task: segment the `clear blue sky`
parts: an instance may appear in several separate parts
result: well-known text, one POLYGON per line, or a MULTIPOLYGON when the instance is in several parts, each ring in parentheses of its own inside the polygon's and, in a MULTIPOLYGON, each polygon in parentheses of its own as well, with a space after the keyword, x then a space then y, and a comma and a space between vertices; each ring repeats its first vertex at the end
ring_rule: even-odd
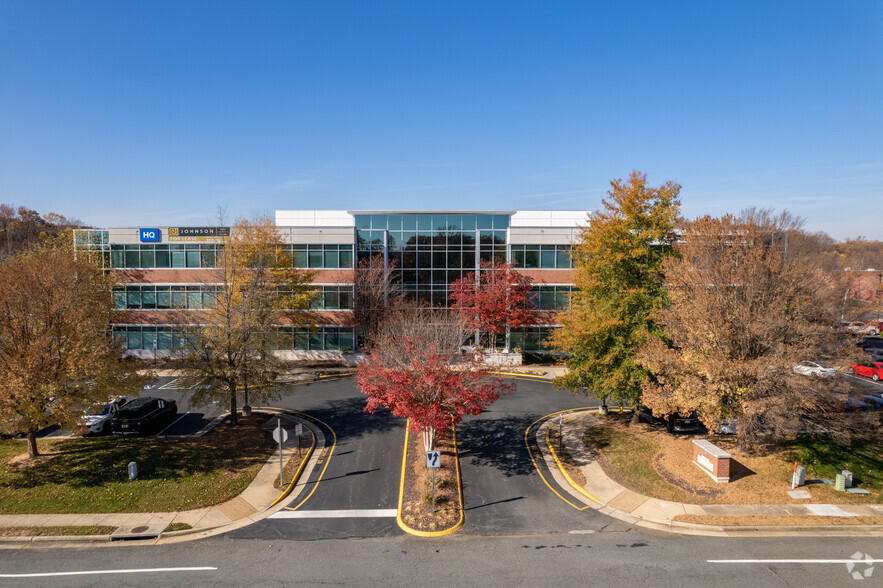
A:
POLYGON ((682 183, 683 215, 720 214, 753 206, 786 209, 807 219, 807 227, 836 237, 883 238, 883 4, 880 0, 719 2, 539 2, 414 1, 210 2, 0 0, 0 201, 77 217, 96 226, 144 226, 211 223, 220 204, 230 217, 285 208, 397 209, 596 209, 611 179, 641 169, 657 184, 669 179, 682 183))

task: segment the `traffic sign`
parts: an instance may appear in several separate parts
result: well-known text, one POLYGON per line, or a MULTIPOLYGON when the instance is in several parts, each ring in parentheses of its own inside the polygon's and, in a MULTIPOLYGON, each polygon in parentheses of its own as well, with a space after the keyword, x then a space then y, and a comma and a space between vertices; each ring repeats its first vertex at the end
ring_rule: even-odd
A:
POLYGON ((434 450, 426 452, 427 462, 427 468, 440 468, 440 451, 434 450))
POLYGON ((299 437, 303 435, 303 428, 302 424, 297 424, 295 427, 295 435, 299 437))
POLYGON ((288 438, 288 432, 280 426, 273 430, 273 438, 275 442, 281 443, 285 443, 288 438))

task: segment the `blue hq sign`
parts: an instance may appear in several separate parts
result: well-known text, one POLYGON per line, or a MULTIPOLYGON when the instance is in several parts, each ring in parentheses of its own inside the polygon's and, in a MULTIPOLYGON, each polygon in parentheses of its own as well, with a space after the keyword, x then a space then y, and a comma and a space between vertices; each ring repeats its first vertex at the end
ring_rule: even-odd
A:
POLYGON ((161 234, 159 228, 139 228, 140 242, 159 242, 161 234))

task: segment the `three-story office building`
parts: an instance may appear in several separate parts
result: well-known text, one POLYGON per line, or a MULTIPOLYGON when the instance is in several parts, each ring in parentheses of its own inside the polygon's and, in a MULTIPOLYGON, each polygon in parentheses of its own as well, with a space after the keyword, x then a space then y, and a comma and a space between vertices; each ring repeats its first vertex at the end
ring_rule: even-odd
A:
MULTIPOLYGON (((589 218, 588 211, 394 211, 278 210, 275 224, 295 266, 314 270, 317 295, 312 311, 315 328, 284 326, 281 348, 289 356, 329 357, 357 346, 352 310, 354 302, 353 266, 363 259, 381 259, 392 268, 405 293, 433 308, 448 308, 449 284, 478 269, 481 261, 515 261, 517 269, 535 282, 536 324, 512 332, 511 345, 529 351, 544 351, 544 341, 557 325, 555 313, 567 307, 572 288, 570 247, 589 218)), ((117 281, 114 291, 115 321, 112 329, 130 356, 150 357, 167 355, 182 344, 181 321, 199 325, 199 314, 212 304, 218 287, 212 283, 216 259, 229 233, 229 228, 169 226, 116 228, 76 231, 77 248, 99 250, 106 267, 113 270, 117 281)))

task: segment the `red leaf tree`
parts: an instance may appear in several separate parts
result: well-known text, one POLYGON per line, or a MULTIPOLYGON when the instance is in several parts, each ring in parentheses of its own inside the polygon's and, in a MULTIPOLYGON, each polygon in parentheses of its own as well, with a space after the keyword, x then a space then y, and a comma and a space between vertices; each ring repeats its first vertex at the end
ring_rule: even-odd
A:
POLYGON ((450 297, 453 309, 457 311, 468 328, 475 330, 484 330, 490 334, 490 347, 495 350, 497 335, 505 334, 508 327, 517 328, 533 323, 533 316, 531 312, 535 307, 532 292, 532 280, 515 270, 513 261, 497 265, 491 262, 481 262, 478 276, 473 272, 452 283, 450 297))
POLYGON ((427 319, 428 311, 420 309, 415 314, 424 318, 403 320, 402 329, 392 332, 388 331, 379 338, 372 350, 357 367, 358 386, 368 397, 366 411, 373 413, 383 406, 395 415, 409 419, 410 429, 415 433, 422 433, 425 450, 432 450, 436 434, 443 434, 468 414, 479 414, 502 394, 510 393, 514 388, 514 384, 489 375, 487 368, 480 362, 471 357, 460 363, 454 363, 460 356, 458 348, 466 333, 462 325, 452 315, 436 314, 427 319))

